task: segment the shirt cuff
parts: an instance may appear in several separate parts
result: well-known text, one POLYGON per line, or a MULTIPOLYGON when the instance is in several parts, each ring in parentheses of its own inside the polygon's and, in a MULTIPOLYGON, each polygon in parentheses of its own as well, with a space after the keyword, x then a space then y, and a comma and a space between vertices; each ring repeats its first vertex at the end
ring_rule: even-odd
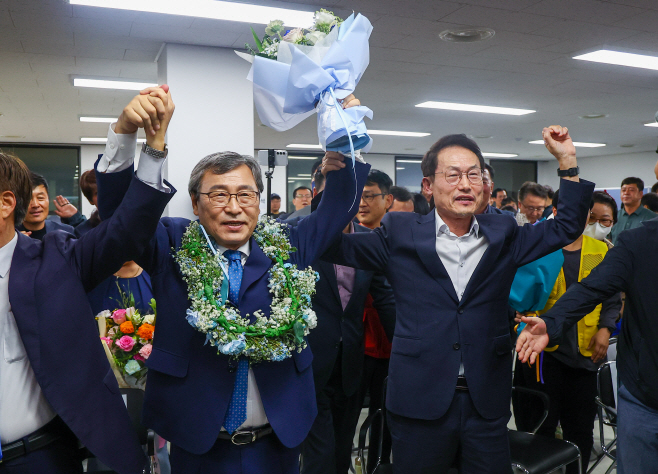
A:
POLYGON ((130 134, 116 134, 114 130, 114 123, 109 126, 107 141, 104 153, 98 163, 97 168, 98 172, 118 172, 128 168, 134 163, 137 136, 137 132, 130 134))
POLYGON ((148 154, 142 152, 140 155, 138 168, 136 172, 136 177, 153 188, 166 193, 170 193, 171 189, 164 183, 164 166, 167 158, 156 158, 148 154))

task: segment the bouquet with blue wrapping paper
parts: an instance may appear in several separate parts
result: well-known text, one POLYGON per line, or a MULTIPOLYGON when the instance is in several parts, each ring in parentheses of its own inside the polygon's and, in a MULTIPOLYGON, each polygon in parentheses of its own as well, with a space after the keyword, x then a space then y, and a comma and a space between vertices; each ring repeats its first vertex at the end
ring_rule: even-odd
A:
POLYGON ((509 298, 509 304, 517 311, 521 313, 532 311, 538 311, 544 308, 557 279, 564 262, 564 258, 562 250, 560 249, 528 264, 518 268, 514 279, 512 285, 509 298))
POLYGON ((265 31, 267 35, 261 40, 254 34, 257 51, 248 46, 253 55, 237 54, 253 63, 247 79, 253 82, 254 100, 259 117, 262 123, 278 131, 284 131, 290 129, 317 111, 318 139, 324 150, 348 153, 357 150, 369 151, 372 143, 364 123, 364 117, 372 118, 372 112, 368 107, 360 106, 343 109, 339 101, 353 93, 369 62, 369 39, 372 29, 370 21, 359 13, 342 21, 330 12, 322 10, 315 13, 315 23, 309 31, 297 28, 288 31, 280 20, 271 21, 265 31))

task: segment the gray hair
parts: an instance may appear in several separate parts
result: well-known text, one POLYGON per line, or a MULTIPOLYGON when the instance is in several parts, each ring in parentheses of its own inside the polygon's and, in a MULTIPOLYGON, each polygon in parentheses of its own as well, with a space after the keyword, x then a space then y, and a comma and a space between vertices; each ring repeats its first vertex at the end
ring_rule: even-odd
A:
POLYGON ((250 168, 259 192, 262 193, 264 189, 260 164, 251 156, 243 155, 233 152, 219 152, 207 156, 200 160, 194 168, 190 176, 188 187, 188 191, 191 196, 198 197, 198 195, 203 177, 208 170, 217 175, 224 174, 237 168, 242 165, 246 165, 250 168))

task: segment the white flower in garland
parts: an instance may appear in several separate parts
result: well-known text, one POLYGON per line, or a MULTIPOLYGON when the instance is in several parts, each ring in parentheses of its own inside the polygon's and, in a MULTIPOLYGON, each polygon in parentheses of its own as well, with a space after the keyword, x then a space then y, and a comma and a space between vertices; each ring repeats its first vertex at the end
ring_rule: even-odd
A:
POLYGON ((183 237, 181 247, 174 255, 188 286, 188 295, 193 305, 187 310, 186 318, 191 325, 206 335, 206 343, 216 347, 220 353, 234 357, 247 356, 253 361, 279 361, 288 358, 294 350, 301 351, 307 346, 304 338, 318 323, 311 306, 311 299, 315 292, 315 284, 318 279, 317 273, 310 267, 301 271, 293 264, 285 262, 296 249, 291 246, 287 234, 287 228, 273 220, 266 218, 260 221, 254 233, 254 237, 260 248, 274 263, 270 270, 268 287, 272 296, 269 319, 259 310, 253 314, 255 321, 251 323, 249 315, 242 316, 234 306, 226 306, 222 298, 222 286, 225 282, 222 267, 226 268, 227 262, 223 256, 214 253, 204 235, 202 227, 196 221, 190 224, 183 237))

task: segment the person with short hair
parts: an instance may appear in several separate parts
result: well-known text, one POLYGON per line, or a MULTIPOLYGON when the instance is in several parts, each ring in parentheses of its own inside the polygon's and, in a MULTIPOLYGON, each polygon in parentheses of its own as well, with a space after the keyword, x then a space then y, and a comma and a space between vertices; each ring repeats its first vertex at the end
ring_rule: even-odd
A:
POLYGON ((300 186, 295 188, 293 192, 293 205, 297 211, 310 205, 313 196, 310 188, 306 186, 300 186))
POLYGON ((654 193, 658 193, 658 182, 656 182, 651 188, 651 192, 654 193))
POLYGON ((546 201, 548 193, 544 186, 534 182, 528 181, 521 186, 519 193, 519 211, 516 217, 518 225, 523 225, 527 223, 533 224, 541 218, 546 206, 546 201))
POLYGON ((655 213, 658 213, 658 194, 652 192, 643 195, 641 199, 641 205, 645 208, 655 213))
POLYGON ((508 207, 511 209, 505 209, 514 213, 515 215, 518 211, 518 204, 516 200, 512 197, 511 196, 502 200, 502 206, 501 210, 502 210, 506 207, 508 207))
POLYGON ((612 248, 613 244, 608 238, 613 225, 617 222, 618 214, 616 200, 605 191, 594 191, 592 198, 593 203, 588 224, 583 234, 598 240, 605 242, 608 248, 612 248))
MULTIPOLYGON (((94 210, 88 219, 67 199, 59 194, 54 201, 56 208, 55 213, 61 218, 62 223, 73 226, 76 237, 80 237, 100 223, 100 217, 97 209, 94 210)), ((95 171, 92 169, 82 173, 79 179, 79 185, 84 196, 93 206, 97 206, 97 188, 95 171)))
POLYGON ((43 176, 30 171, 30 177, 32 184, 32 197, 29 203, 28 211, 22 223, 17 226, 17 229, 34 239, 38 240, 42 240, 47 233, 60 230, 72 234, 75 232, 72 226, 60 223, 47 219, 49 211, 49 204, 48 183, 43 176))
POLYGON ((405 188, 396 186, 391 186, 390 193, 393 197, 393 203, 387 212, 414 212, 414 202, 412 194, 405 188))
POLYGON ((281 199, 280 195, 276 193, 272 193, 270 198, 271 208, 271 217, 276 219, 277 218, 281 215, 280 211, 281 205, 281 199))
POLYGON ((393 196, 389 193, 392 186, 392 180, 387 174, 379 170, 371 169, 360 200, 357 218, 361 224, 371 229, 379 227, 381 220, 393 203, 393 196))
POLYGON ((513 213, 506 210, 499 209, 491 204, 493 195, 492 190, 494 183, 493 178, 494 174, 494 170, 492 166, 485 163, 482 175, 483 202, 477 214, 487 213, 492 214, 508 214, 513 217, 513 213))
POLYGON ((431 209, 430 205, 427 200, 425 196, 421 193, 413 193, 414 208, 414 212, 420 215, 426 215, 430 213, 431 209))
POLYGON ((611 236, 612 243, 616 245, 620 233, 627 230, 639 227, 643 221, 649 220, 657 217, 655 213, 641 205, 644 187, 644 182, 640 178, 634 177, 628 177, 623 180, 621 184, 621 195, 622 207, 619 213, 617 223, 612 227, 611 236))
POLYGON ((493 200, 494 201, 492 205, 498 209, 502 209, 503 205, 503 200, 507 198, 508 197, 507 192, 504 188, 495 188, 492 193, 491 196, 493 200))

